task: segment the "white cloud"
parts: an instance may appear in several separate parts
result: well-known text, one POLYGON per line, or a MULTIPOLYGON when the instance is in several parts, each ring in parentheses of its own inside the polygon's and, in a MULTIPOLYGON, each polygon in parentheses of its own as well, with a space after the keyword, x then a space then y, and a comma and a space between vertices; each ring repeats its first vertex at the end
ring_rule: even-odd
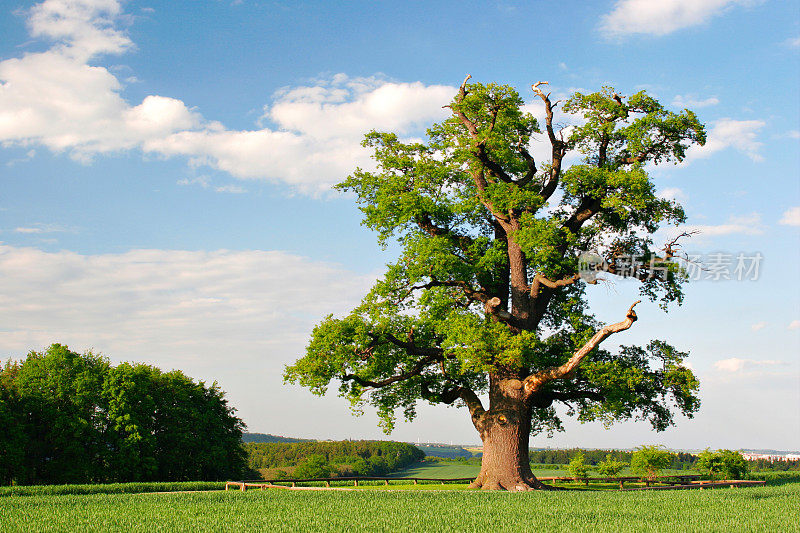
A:
POLYGON ((760 322, 756 323, 755 323, 751 325, 751 329, 754 333, 766 327, 767 323, 763 321, 760 322))
POLYGON ((656 194, 660 198, 668 200, 675 200, 683 202, 687 198, 685 193, 681 189, 676 187, 662 189, 656 194))
POLYGON ((760 120, 737 120, 725 118, 713 123, 711 128, 708 132, 707 141, 704 146, 693 145, 687 150, 686 163, 698 159, 706 158, 716 153, 729 148, 733 148, 743 153, 756 163, 764 160, 759 151, 763 144, 757 140, 757 133, 765 126, 765 122, 760 120))
POLYGON ((720 224, 693 224, 683 225, 676 228, 666 228, 662 231, 667 239, 673 238, 683 232, 699 232, 692 239, 700 240, 705 238, 739 234, 740 235, 762 235, 765 229, 760 214, 756 213, 742 216, 732 216, 726 223, 720 224))
POLYGON ((48 233, 71 232, 75 230, 56 224, 48 224, 38 223, 31 226, 17 227, 13 231, 17 233, 28 234, 44 234, 48 233))
POLYGON ((225 251, 135 250, 120 254, 83 255, 70 252, 47 253, 36 249, 0 245, 0 324, 0 353, 20 353, 55 342, 62 342, 85 348, 94 347, 118 358, 134 357, 145 358, 150 354, 189 358, 199 349, 217 351, 217 358, 212 357, 205 363, 219 366, 222 358, 231 364, 237 363, 238 349, 260 352, 269 357, 268 347, 276 342, 287 343, 301 349, 313 324, 329 313, 344 312, 357 303, 374 277, 355 274, 337 266, 278 251, 225 251))
POLYGON ((779 222, 779 224, 793 226, 800 226, 800 206, 796 206, 790 208, 784 212, 782 217, 779 222))
POLYGON ((800 329, 800 320, 794 320, 788 325, 787 329, 792 330, 800 329))
POLYGON ((372 129, 391 130, 404 135, 446 115, 442 107, 455 95, 455 87, 392 82, 381 78, 350 78, 342 73, 307 87, 286 88, 276 94, 272 105, 265 106, 262 121, 270 121, 277 127, 243 131, 229 130, 217 122, 207 120, 179 99, 149 94, 136 106, 121 98, 122 82, 106 68, 90 64, 98 54, 121 54, 134 45, 119 26, 128 21, 117 0, 47 0, 30 9, 28 23, 32 36, 54 40, 51 49, 0 62, 0 143, 9 146, 43 145, 55 152, 68 152, 74 159, 88 163, 98 154, 135 149, 166 157, 187 156, 193 165, 208 165, 238 178, 277 180, 305 190, 320 190, 350 173, 357 166, 370 166, 369 151, 359 145, 364 133, 372 129))
POLYGON ((795 37, 793 38, 788 38, 785 42, 785 44, 791 47, 800 47, 800 37, 795 37))
POLYGON ((759 2, 755 0, 618 0, 611 12, 602 17, 600 28, 601 32, 608 37, 617 37, 632 34, 650 34, 659 36, 668 34, 680 29, 704 23, 728 9, 737 5, 752 5, 759 2))
POLYGON ((721 371, 731 373, 737 373, 745 371, 752 371, 777 366, 785 366, 789 364, 785 362, 777 360, 757 360, 734 358, 719 360, 714 363, 714 367, 721 371))
POLYGON ((243 187, 235 185, 226 185, 222 186, 215 187, 215 192, 229 193, 236 194, 241 194, 247 192, 243 187))
POLYGON ((343 74, 338 74, 316 85, 283 90, 278 93, 274 105, 266 107, 262 119, 269 119, 279 127, 275 130, 267 128, 251 131, 230 131, 217 124, 211 124, 201 130, 178 132, 163 138, 155 138, 144 143, 143 150, 169 156, 187 156, 197 165, 208 165, 242 179, 265 179, 282 181, 302 190, 319 190, 346 176, 357 166, 371 168, 370 152, 360 145, 363 135, 371 129, 390 130, 400 134, 408 134, 433 120, 445 118, 446 113, 442 108, 452 97, 456 88, 443 86, 425 86, 420 83, 397 83, 375 78, 350 78, 343 74))
POLYGON ((121 31, 114 27, 119 21, 122 14, 121 6, 119 0, 47 0, 32 7, 29 13, 28 24, 32 37, 44 37, 54 40, 57 44, 57 51, 82 62, 98 54, 107 53, 119 54, 132 46, 130 39, 121 31))
POLYGON ((691 109, 706 107, 716 105, 720 102, 718 98, 714 96, 712 96, 702 100, 693 95, 678 95, 672 100, 672 105, 682 109, 686 108, 691 109))

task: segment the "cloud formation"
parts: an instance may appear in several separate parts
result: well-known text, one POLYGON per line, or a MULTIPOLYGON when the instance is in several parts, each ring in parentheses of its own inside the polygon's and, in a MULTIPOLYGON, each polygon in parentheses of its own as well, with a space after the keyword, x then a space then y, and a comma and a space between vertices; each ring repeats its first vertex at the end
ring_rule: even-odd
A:
POLYGON ((751 236, 763 234, 765 230, 762 220, 761 215, 757 213, 740 216, 731 216, 726 223, 718 224, 689 224, 676 227, 670 227, 662 229, 661 232, 668 239, 673 238, 684 232, 697 232, 698 234, 693 236, 694 242, 700 241, 707 238, 731 235, 747 235, 751 236))
POLYGON ((800 226, 800 206, 796 206, 790 208, 784 212, 782 217, 779 222, 779 224, 793 226, 800 226))
POLYGON ((762 120, 736 120, 728 118, 724 118, 712 123, 707 136, 707 140, 704 146, 693 145, 686 151, 686 161, 690 162, 694 160, 707 158, 716 153, 729 148, 735 149, 743 153, 754 162, 760 162, 764 159, 759 152, 764 143, 758 141, 758 132, 767 124, 762 120))
POLYGON ((757 0, 618 0, 611 12, 603 16, 600 25, 601 32, 608 37, 618 37, 633 34, 646 34, 662 36, 681 29, 701 24, 735 6, 758 4, 757 0))
POLYGON ((714 96, 709 97, 704 99, 700 99, 693 95, 678 95, 672 100, 672 105, 682 109, 686 108, 691 109, 713 106, 719 104, 720 100, 714 96))
MULTIPOLYGON (((301 350, 313 325, 327 314, 347 311, 357 303, 376 276, 357 275, 338 266, 279 251, 228 251, 134 250, 119 254, 84 255, 65 251, 50 253, 31 248, 0 246, 0 354, 21 354, 34 347, 43 347, 53 342, 73 343, 76 349, 96 348, 117 358, 147 358, 149 354, 157 354, 171 362, 203 352, 225 350, 224 356, 234 363, 239 354, 260 352, 269 358, 269 347, 277 343, 301 350)), ((278 365, 289 361, 281 360, 272 363, 278 365)))
POLYGON ((49 49, 0 62, 0 143, 20 146, 43 145, 55 152, 65 152, 78 161, 90 162, 95 155, 134 149, 161 156, 184 156, 197 165, 208 165, 238 178, 277 180, 305 190, 323 189, 350 173, 357 165, 369 166, 369 152, 360 146, 362 135, 371 129, 393 130, 403 135, 445 115, 443 108, 457 90, 453 87, 415 83, 396 83, 380 78, 350 78, 342 73, 311 86, 286 89, 276 94, 272 105, 265 106, 262 120, 275 126, 251 130, 229 130, 218 122, 207 120, 181 100, 161 95, 148 95, 136 106, 122 98, 123 83, 109 70, 91 63, 100 55, 121 54, 134 45, 120 27, 128 21, 118 0, 47 0, 30 9, 27 23, 32 36, 53 41, 49 49))
POLYGON ((763 370, 764 369, 777 366, 785 366, 789 364, 785 362, 777 360, 758 360, 735 358, 728 358, 730 359, 719 360, 714 363, 714 367, 721 371, 729 373, 739 373, 747 371, 763 370))

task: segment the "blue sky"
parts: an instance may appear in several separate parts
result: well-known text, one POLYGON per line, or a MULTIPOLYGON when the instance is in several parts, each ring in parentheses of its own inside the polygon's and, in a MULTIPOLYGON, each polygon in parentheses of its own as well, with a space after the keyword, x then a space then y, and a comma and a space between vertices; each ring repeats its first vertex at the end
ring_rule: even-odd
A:
MULTIPOLYGON (((548 2, 325 2, 49 0, 37 3, 11 0, 2 4, 0 37, 0 358, 19 358, 54 341, 101 352, 115 361, 143 361, 219 382, 252 430, 318 438, 381 437, 373 415, 352 418, 344 401, 281 385, 281 368, 301 355, 311 327, 328 313, 344 313, 357 302, 397 249, 381 250, 361 222, 352 198, 331 192, 330 185, 371 160, 358 142, 372 127, 419 139, 428 125, 445 117, 443 108, 467 73, 477 81, 513 84, 538 114, 530 84, 546 79, 555 97, 612 84, 622 95, 645 89, 673 109, 692 108, 709 129, 706 147, 692 150, 684 164, 650 169, 661 194, 682 201, 689 216, 687 227, 702 231, 685 248, 706 257, 713 252, 763 254, 758 280, 700 281, 687 287, 686 303, 665 315, 654 305, 642 305, 639 323, 614 342, 633 344, 660 337, 691 353, 689 361, 702 380, 703 408, 694 420, 680 419, 677 427, 656 435, 646 423, 568 425, 566 433, 532 439, 534 445, 630 446, 653 442, 675 447, 751 447, 800 448, 800 246, 800 3, 794 1, 700 0, 548 2)), ((397 439, 478 442, 464 410, 424 407, 415 423, 400 425, 392 436, 397 439)), ((635 297, 636 285, 620 279, 611 287, 591 287, 590 298, 599 321, 614 322, 635 297)))

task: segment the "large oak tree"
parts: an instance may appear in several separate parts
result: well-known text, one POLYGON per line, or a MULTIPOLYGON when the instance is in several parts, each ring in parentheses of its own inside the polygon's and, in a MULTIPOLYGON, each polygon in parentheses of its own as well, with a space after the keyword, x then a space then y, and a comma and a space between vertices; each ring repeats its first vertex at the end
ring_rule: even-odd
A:
POLYGON ((363 144, 374 149, 377 171, 357 170, 337 187, 356 194, 366 225, 376 231, 382 244, 397 238, 403 253, 354 311, 344 318, 328 317, 315 328, 305 356, 286 369, 285 377, 323 395, 332 381, 339 381, 339 392, 357 408, 367 403, 376 407, 384 428, 391 431, 398 411, 413 419, 417 401, 465 405, 483 442, 482 469, 473 486, 488 489, 524 490, 543 487, 530 470, 528 456, 529 434, 561 428, 557 403, 582 420, 647 419, 657 431, 672 425, 675 410, 691 416, 699 407, 697 378, 681 363, 686 355, 660 340, 644 346, 623 346, 615 355, 598 347, 605 338, 631 327, 638 317, 629 301, 620 306, 620 322, 601 326, 587 310, 587 286, 602 280, 579 269, 580 252, 591 251, 605 262, 606 278, 626 274, 640 279, 642 295, 666 305, 682 299, 682 276, 675 259, 678 245, 655 246, 651 235, 662 225, 684 222, 684 212, 678 203, 658 197, 644 166, 682 160, 691 143, 704 144, 705 130, 691 111, 671 112, 643 91, 624 98, 609 88, 593 94, 576 93, 564 102, 552 101, 539 82, 532 87, 545 112, 544 125, 524 110, 524 101, 511 86, 468 83, 468 76, 448 107, 452 116, 429 129, 427 142, 402 143, 394 133, 370 132, 363 144), (534 160, 531 142, 548 142, 550 155, 547 161, 534 160), (553 120, 558 104, 574 124, 564 129, 553 120), (574 155, 581 161, 566 168, 565 158, 574 155))

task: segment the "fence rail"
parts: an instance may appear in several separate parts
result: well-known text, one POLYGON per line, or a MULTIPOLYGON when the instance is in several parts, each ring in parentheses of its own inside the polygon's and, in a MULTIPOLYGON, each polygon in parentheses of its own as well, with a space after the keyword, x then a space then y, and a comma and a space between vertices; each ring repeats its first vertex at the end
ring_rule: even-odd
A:
MULTIPOLYGON (((372 481, 383 481, 386 486, 391 481, 399 481, 412 482, 416 485, 420 482, 461 483, 474 481, 474 477, 448 478, 398 477, 363 476, 361 477, 292 478, 268 479, 236 481, 226 481, 225 491, 235 486, 240 490, 245 491, 249 488, 256 488, 263 489, 273 487, 285 487, 287 483, 292 487, 296 487, 297 483, 325 483, 325 487, 330 487, 332 482, 353 482, 353 486, 358 486, 359 482, 372 481)), ((538 480, 551 482, 562 481, 583 482, 587 484, 591 482, 619 483, 620 489, 624 488, 624 482, 646 482, 649 486, 650 482, 664 483, 674 486, 679 486, 699 480, 701 476, 692 474, 679 474, 673 475, 658 476, 648 479, 633 476, 621 477, 594 477, 590 478, 562 477, 537 477, 538 480)), ((760 484, 764 482, 754 482, 760 484)))

